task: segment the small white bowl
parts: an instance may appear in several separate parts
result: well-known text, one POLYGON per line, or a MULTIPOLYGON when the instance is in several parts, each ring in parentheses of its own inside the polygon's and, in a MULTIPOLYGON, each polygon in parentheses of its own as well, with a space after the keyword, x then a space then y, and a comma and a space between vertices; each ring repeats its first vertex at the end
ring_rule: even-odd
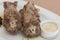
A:
POLYGON ((43 24, 48 22, 52 22, 56 24, 57 24, 57 28, 58 27, 58 23, 54 21, 50 20, 46 20, 46 21, 41 22, 40 26, 41 28, 41 36, 45 38, 50 39, 55 38, 59 32, 59 27, 56 31, 52 32, 49 32, 43 29, 42 26, 43 24))

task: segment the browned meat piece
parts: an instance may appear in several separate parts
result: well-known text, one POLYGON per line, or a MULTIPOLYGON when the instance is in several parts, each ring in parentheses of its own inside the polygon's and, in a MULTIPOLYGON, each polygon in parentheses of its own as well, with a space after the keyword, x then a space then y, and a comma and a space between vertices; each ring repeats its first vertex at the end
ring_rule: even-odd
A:
POLYGON ((4 17, 3 24, 7 31, 11 33, 14 33, 18 31, 21 27, 21 17, 20 13, 16 10, 17 4, 17 2, 12 3, 10 2, 4 2, 4 17))
POLYGON ((33 37, 38 36, 40 33, 40 22, 39 18, 38 9, 36 8, 35 7, 33 3, 29 2, 23 7, 24 8, 20 10, 20 12, 22 15, 22 28, 21 29, 26 36, 33 37))

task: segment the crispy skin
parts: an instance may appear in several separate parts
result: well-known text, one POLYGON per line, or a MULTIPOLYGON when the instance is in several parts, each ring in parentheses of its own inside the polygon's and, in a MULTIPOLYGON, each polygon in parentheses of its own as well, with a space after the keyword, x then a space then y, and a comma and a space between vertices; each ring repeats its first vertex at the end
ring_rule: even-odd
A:
POLYGON ((3 24, 7 31, 11 33, 16 33, 21 27, 21 17, 20 13, 16 10, 17 4, 17 2, 12 3, 10 2, 4 2, 4 17, 3 24))
POLYGON ((25 35, 30 37, 34 37, 39 35, 41 31, 40 30, 40 23, 39 25, 40 22, 39 17, 40 17, 38 13, 38 9, 36 8, 35 7, 33 3, 29 2, 23 7, 24 8, 20 10, 20 12, 22 15, 21 14, 22 18, 22 28, 21 29, 25 35))

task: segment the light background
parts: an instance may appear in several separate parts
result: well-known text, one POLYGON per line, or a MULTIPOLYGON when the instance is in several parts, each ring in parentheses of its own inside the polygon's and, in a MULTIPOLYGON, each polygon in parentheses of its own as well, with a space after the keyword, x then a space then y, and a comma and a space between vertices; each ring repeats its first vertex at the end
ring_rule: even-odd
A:
POLYGON ((39 5, 52 11, 59 15, 60 15, 60 0, 26 0, 28 1, 32 1, 37 4, 39 5))

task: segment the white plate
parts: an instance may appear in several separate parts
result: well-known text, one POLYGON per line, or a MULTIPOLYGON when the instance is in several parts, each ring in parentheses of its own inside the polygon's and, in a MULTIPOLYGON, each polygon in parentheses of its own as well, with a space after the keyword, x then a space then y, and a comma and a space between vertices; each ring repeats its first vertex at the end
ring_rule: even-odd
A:
MULTIPOLYGON (((52 12, 42 7, 36 6, 36 8, 40 9, 40 10, 39 14, 40 12, 39 16, 40 14, 40 19, 41 21, 48 20, 53 20, 59 23, 58 24, 60 24, 59 20, 60 22, 60 16, 59 16, 52 12)), ((7 33, 3 27, 1 27, 0 30, 0 38, 2 38, 2 39, 3 40, 3 38, 8 40, 27 40, 26 36, 25 38, 24 36, 21 32, 15 35, 10 35, 12 34, 7 33)), ((17 9, 20 10, 22 7, 23 9, 23 7, 26 3, 27 2, 23 1, 19 0, 21 1, 17 0, 18 1, 18 5, 17 9)), ((0 4, 1 2, 0 7, 0 15, 3 15, 3 9, 4 11, 3 6, 3 1, 5 0, 2 1, 0 0, 0 4)), ((43 38, 39 36, 40 37, 34 38, 29 38, 29 40, 47 40, 43 38)), ((59 40, 60 38, 60 33, 59 36, 54 40, 59 40)), ((60 25, 59 25, 59 26, 60 26, 60 25)))

